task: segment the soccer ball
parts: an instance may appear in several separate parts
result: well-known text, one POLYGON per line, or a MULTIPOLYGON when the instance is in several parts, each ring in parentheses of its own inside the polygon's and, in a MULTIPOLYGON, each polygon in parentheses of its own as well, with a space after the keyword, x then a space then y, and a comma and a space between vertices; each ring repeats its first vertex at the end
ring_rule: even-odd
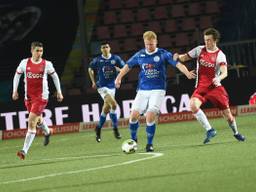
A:
POLYGON ((122 144, 122 151, 127 154, 135 153, 138 148, 137 145, 136 141, 135 141, 131 139, 127 139, 129 140, 125 140, 122 144))

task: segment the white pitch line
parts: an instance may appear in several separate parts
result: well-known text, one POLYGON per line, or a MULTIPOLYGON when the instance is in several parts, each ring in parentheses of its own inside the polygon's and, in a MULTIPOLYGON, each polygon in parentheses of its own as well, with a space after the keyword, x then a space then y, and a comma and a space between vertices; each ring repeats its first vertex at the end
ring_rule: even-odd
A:
POLYGON ((8 181, 0 182, 0 185, 7 184, 18 183, 30 181, 39 180, 52 177, 67 175, 76 174, 86 172, 94 171, 102 169, 104 169, 121 166, 135 163, 141 161, 147 160, 159 157, 163 155, 163 153, 139 153, 137 154, 146 155, 151 155, 153 156, 145 157, 140 159, 132 160, 120 163, 113 164, 107 165, 91 168, 78 170, 63 172, 56 173, 45 175, 34 177, 27 178, 23 179, 13 180, 8 181))

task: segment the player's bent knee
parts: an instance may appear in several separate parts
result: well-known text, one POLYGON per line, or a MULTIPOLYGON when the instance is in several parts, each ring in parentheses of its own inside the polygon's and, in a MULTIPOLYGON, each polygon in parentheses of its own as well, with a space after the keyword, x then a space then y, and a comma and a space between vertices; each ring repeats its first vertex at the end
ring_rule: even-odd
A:
POLYGON ((37 123, 37 121, 33 120, 32 120, 28 122, 28 127, 33 129, 34 128, 36 127, 37 123))
POLYGON ((103 111, 106 115, 107 114, 111 111, 108 109, 103 109, 103 111))
POLYGON ((193 100, 191 100, 190 103, 190 108, 193 113, 197 112, 199 109, 199 108, 193 100))
POLYGON ((117 105, 114 101, 111 106, 112 110, 116 110, 117 106, 117 105))
POLYGON ((228 113, 223 113, 228 122, 233 122, 235 119, 231 112, 226 112, 228 113))
POLYGON ((138 118, 137 117, 133 117, 131 116, 129 120, 130 123, 134 123, 138 121, 138 118))
POLYGON ((190 108, 193 113, 195 113, 200 109, 198 107, 194 105, 190 105, 190 108))
POLYGON ((132 111, 130 117, 130 122, 137 122, 139 118, 140 114, 138 111, 132 111))

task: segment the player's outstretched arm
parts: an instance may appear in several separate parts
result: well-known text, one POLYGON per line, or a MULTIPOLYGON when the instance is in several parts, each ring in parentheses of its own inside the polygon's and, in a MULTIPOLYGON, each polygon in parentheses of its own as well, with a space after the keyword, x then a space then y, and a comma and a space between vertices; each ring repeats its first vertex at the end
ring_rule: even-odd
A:
POLYGON ((21 75, 22 74, 19 74, 16 72, 13 79, 13 87, 12 98, 13 100, 17 100, 19 98, 18 89, 20 79, 21 75))
POLYGON ((64 97, 63 97, 60 85, 60 81, 58 76, 56 72, 54 72, 51 76, 53 80, 57 93, 57 101, 60 102, 62 101, 64 97))
POLYGON ((15 100, 17 100, 19 97, 19 95, 17 91, 13 91, 12 95, 12 99, 15 100))
POLYGON ((116 66, 115 67, 116 71, 119 73, 121 69, 122 68, 120 68, 116 66))
POLYGON ((117 76, 115 82, 115 84, 116 88, 120 88, 122 79, 124 75, 125 76, 130 70, 130 69, 127 63, 125 66, 124 64, 124 66, 120 71, 120 72, 117 76))
POLYGON ((94 70, 93 69, 89 67, 88 70, 89 76, 92 83, 92 88, 95 89, 97 88, 95 80, 94 70))
POLYGON ((181 62, 186 62, 192 59, 193 58, 189 57, 189 55, 187 53, 183 54, 181 54, 175 53, 174 56, 179 58, 177 59, 181 62))
POLYGON ((64 98, 61 92, 57 92, 57 100, 58 102, 62 102, 64 98))
POLYGON ((183 64, 179 62, 178 62, 176 66, 184 75, 187 75, 185 76, 189 79, 195 79, 196 77, 195 71, 194 70, 190 71, 188 71, 187 67, 183 64))

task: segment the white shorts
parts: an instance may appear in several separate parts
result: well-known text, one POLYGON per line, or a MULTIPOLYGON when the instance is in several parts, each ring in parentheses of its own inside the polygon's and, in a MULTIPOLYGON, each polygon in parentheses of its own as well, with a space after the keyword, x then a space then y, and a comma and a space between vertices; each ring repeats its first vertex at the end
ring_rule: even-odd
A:
POLYGON ((102 87, 97 89, 98 92, 101 96, 104 101, 105 96, 108 94, 112 96, 114 98, 115 98, 115 94, 116 90, 115 88, 111 89, 110 89, 106 87, 102 87))
POLYGON ((164 99, 166 92, 165 90, 139 90, 136 95, 135 99, 132 106, 132 110, 138 111, 141 114, 143 114, 149 111, 152 112, 159 113, 160 111, 161 106, 162 102, 164 99))

